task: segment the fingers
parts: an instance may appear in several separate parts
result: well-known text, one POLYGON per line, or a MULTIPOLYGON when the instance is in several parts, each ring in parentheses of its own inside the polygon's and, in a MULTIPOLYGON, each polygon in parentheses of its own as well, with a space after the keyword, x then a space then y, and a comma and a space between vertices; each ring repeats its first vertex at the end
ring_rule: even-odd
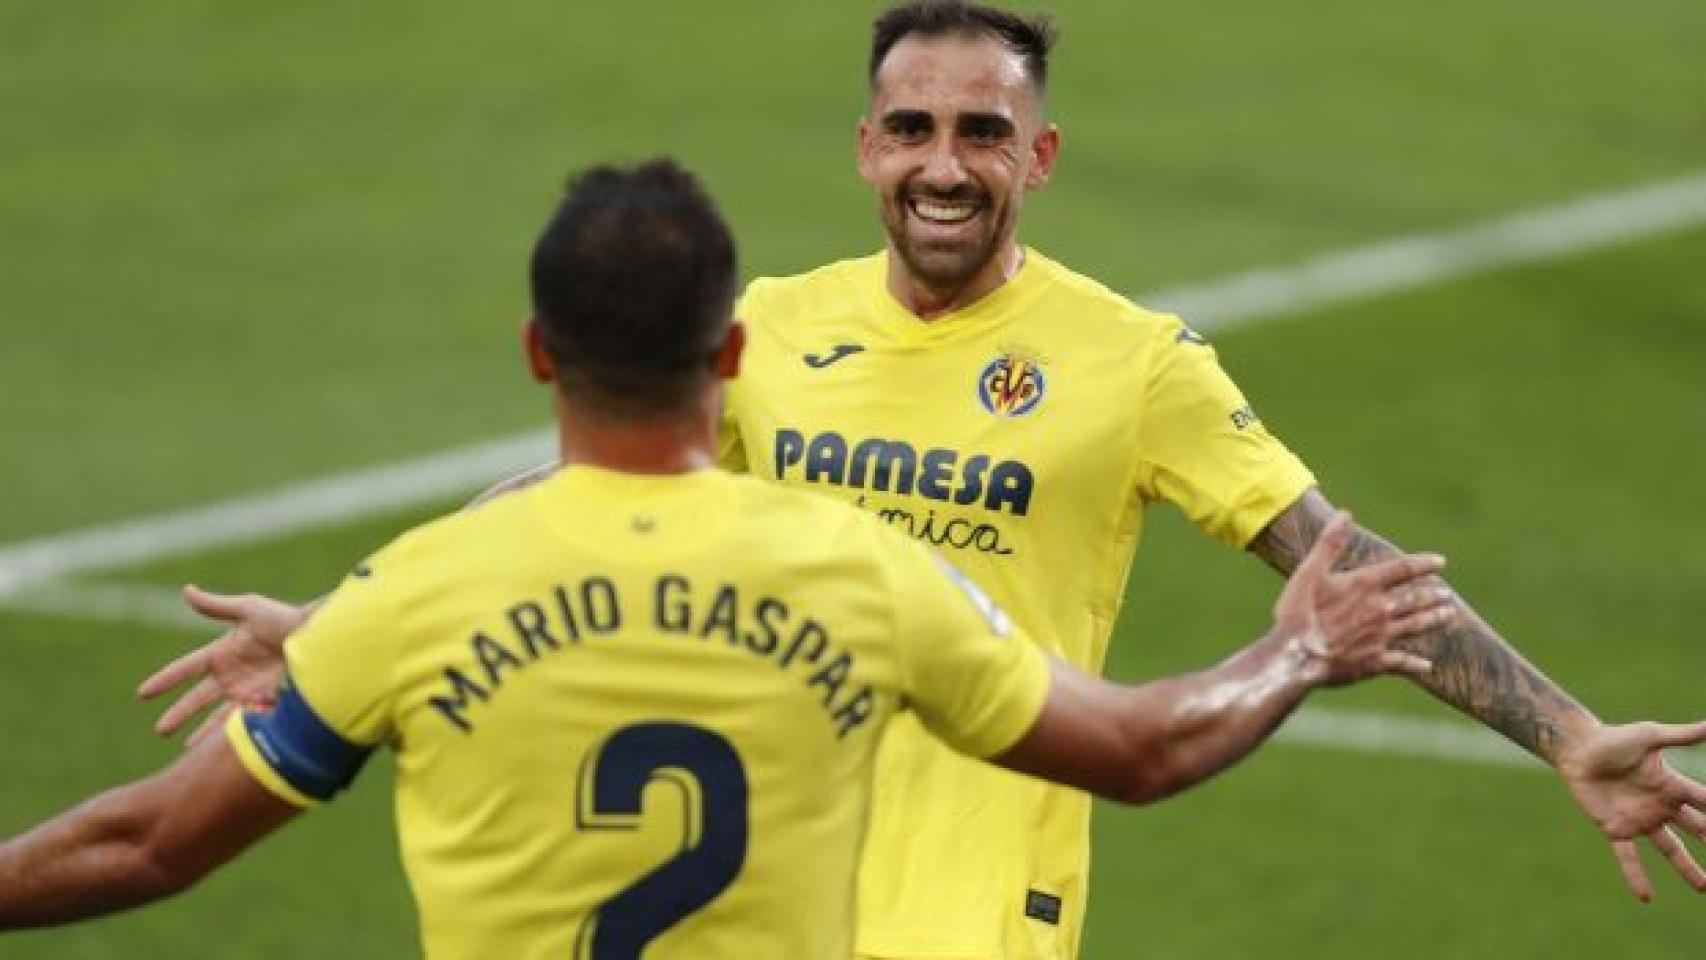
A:
POLYGON ((1706 874, 1687 850, 1680 839, 1669 826, 1665 826, 1647 835, 1653 844, 1671 863, 1682 877, 1697 891, 1706 892, 1706 874))
POLYGON ((1455 603, 1442 601, 1434 605, 1394 619, 1389 623, 1387 635, 1389 639, 1400 639, 1429 633, 1457 625, 1461 622, 1462 613, 1455 603))
MULTIPOLYGON (((208 671, 213 650, 217 644, 227 638, 229 634, 175 660, 143 681, 137 692, 140 698, 149 699, 195 678, 204 676, 208 671)), ((242 619, 244 603, 242 598, 211 593, 187 583, 182 590, 186 604, 199 613, 210 618, 234 623, 242 619)))
POLYGON ((158 735, 169 736, 176 732, 192 717, 208 706, 221 699, 222 692, 216 680, 211 677, 203 677, 199 683, 175 702, 156 722, 155 730, 158 735))
POLYGON ((1352 576, 1359 580, 1380 588, 1389 588, 1437 573, 1446 567, 1445 557, 1435 553, 1402 554, 1358 570, 1352 576))
POLYGON ((1424 678, 1432 672, 1433 666, 1432 662, 1418 655, 1397 651, 1388 651, 1381 657, 1381 668, 1383 672, 1400 674, 1414 678, 1424 678))
POLYGON ((1633 841, 1627 840, 1621 840, 1612 842, 1612 849, 1626 884, 1637 898, 1643 903, 1650 902, 1652 897, 1651 885, 1640 862, 1638 852, 1633 841))
POLYGON ((1442 583, 1424 583, 1407 584, 1386 590, 1386 598, 1389 602, 1389 613, 1399 616, 1425 611, 1444 606, 1455 607, 1455 594, 1442 583))
POLYGON ((1706 841, 1706 814, 1702 814, 1698 809, 1690 805, 1685 805, 1680 808, 1676 819, 1692 834, 1697 838, 1706 841))
POLYGON ((150 699, 187 681, 205 675, 208 670, 213 648, 217 640, 173 661, 143 681, 137 692, 141 699, 150 699))
POLYGON ((1653 744, 1660 747, 1682 747, 1695 745, 1706 741, 1706 720, 1690 724, 1669 724, 1650 722, 1642 725, 1643 732, 1649 735, 1653 744))
POLYGON ((1706 787, 1696 781, 1684 776, 1677 775, 1676 779, 1680 784, 1680 791, 1685 797, 1687 803, 1701 810, 1706 810, 1706 787))
POLYGON ((1349 542, 1352 529, 1351 516, 1347 511, 1336 511, 1292 575, 1296 581, 1321 578, 1330 572, 1343 554, 1349 542))
POLYGON ((197 612, 209 618, 234 623, 243 618, 245 612, 246 597, 220 594, 206 591, 192 584, 186 584, 183 588, 183 595, 187 604, 197 612))

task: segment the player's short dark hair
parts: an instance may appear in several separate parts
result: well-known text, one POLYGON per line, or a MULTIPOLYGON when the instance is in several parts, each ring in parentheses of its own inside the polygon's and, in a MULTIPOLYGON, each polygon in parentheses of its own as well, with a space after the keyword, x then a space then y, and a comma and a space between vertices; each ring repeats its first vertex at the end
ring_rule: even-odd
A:
POLYGON ((1058 31, 1049 17, 1041 14, 1028 16, 963 0, 911 0, 890 7, 875 20, 868 69, 868 79, 874 88, 879 69, 891 49, 910 34, 933 39, 947 36, 996 39, 1023 58, 1029 77, 1039 93, 1046 91, 1049 54, 1058 37, 1058 31))
POLYGON ((655 159, 628 167, 597 165, 571 179, 567 191, 536 244, 531 261, 531 298, 542 341, 557 364, 559 384, 575 401, 615 418, 640 418, 688 409, 710 371, 728 329, 737 282, 737 249, 725 221, 693 175, 669 159, 655 159))

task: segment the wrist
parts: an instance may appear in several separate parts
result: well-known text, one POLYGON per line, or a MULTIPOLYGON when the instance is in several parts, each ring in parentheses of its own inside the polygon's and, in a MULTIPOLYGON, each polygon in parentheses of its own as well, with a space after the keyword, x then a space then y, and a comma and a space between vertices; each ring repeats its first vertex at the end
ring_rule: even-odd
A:
POLYGON ((324 605, 326 598, 320 597, 303 604, 294 609, 294 623, 289 631, 293 633, 307 623, 318 610, 324 605))
POLYGON ((1264 673, 1269 673, 1284 684, 1295 688, 1300 697, 1329 684, 1332 674, 1330 662, 1318 635, 1281 632, 1276 629, 1270 631, 1258 644, 1267 663, 1264 673))
POLYGON ((1590 746, 1606 730, 1606 724, 1584 709, 1577 715, 1568 718, 1554 728, 1554 744, 1549 756, 1542 757, 1559 773, 1569 780, 1583 775, 1589 763, 1586 755, 1590 746))

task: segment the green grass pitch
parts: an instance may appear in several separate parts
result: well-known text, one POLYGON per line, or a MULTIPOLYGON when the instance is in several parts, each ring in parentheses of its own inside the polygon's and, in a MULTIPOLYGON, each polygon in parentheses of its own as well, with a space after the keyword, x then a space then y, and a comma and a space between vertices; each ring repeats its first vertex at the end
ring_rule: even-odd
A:
MULTIPOLYGON (((233 495, 535 426, 546 402, 523 381, 514 331, 524 309, 523 255, 566 170, 589 161, 671 151, 704 173, 737 227, 748 274, 792 271, 875 247, 876 219, 851 159, 870 3, 419 4, 15 3, 0 9, 0 544, 233 495)), ((1706 7, 1684 0, 1520 2, 1127 4, 1064 0, 1050 107, 1066 134, 1057 180, 1026 208, 1026 240, 1126 291, 1153 290, 1405 233, 1430 231, 1698 169, 1706 155, 1706 91, 1698 79, 1706 7)), ((1454 581, 1535 660, 1609 718, 1706 716, 1700 624, 1706 623, 1706 229, 1216 334, 1220 354, 1271 425, 1307 458, 1332 497, 1401 541, 1450 553, 1454 581)), ((1086 958, 1674 958, 1698 955, 1706 939, 1706 904, 1667 874, 1646 909, 1624 894, 1606 848, 1545 773, 1277 745, 1200 791, 1148 811, 1100 811, 1086 958)), ((0 958, 407 958, 417 951, 379 762, 350 797, 299 823, 187 897, 139 915, 0 941, 0 958)), ((0 836, 172 756, 130 693, 143 674, 199 637, 146 626, 0 610, 0 836)), ((1274 578, 1162 512, 1150 523, 1110 661, 1111 674, 1132 679, 1204 663, 1262 628, 1274 578)), ((115 572, 125 582, 317 593, 362 553, 433 510, 400 511, 359 524, 115 572)), ((1325 698, 1331 706, 1436 718, 1450 713, 1394 680, 1325 698)))

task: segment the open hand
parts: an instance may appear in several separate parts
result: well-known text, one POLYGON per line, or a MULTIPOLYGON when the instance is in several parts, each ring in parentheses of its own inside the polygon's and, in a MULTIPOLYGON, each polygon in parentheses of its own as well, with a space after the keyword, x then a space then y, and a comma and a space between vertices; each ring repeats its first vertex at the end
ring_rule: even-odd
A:
POLYGON ((188 739, 192 746, 215 729, 232 709, 270 707, 284 677, 283 640, 306 620, 313 608, 293 606, 259 594, 225 595, 204 591, 193 585, 185 585, 183 593, 189 606, 204 616, 230 626, 223 635, 164 667, 143 682, 137 694, 146 700, 193 680, 199 681, 160 716, 154 727, 159 736, 168 736, 178 731, 194 716, 211 705, 219 705, 188 739))
POLYGON ((1290 579, 1275 608, 1275 631, 1297 639, 1323 685, 1338 686, 1386 672, 1422 676, 1432 669, 1428 660, 1397 648, 1397 641, 1451 625, 1462 615, 1451 591, 1432 576, 1445 566, 1444 558, 1434 554, 1407 554, 1343 573, 1333 571, 1350 541, 1352 526, 1350 515, 1341 511, 1334 516, 1290 579))
POLYGON ((1651 901, 1652 887, 1639 860, 1636 839, 1646 837, 1697 891, 1706 892, 1706 876, 1675 831, 1678 826, 1706 842, 1706 786, 1678 773, 1664 760, 1661 750, 1706 742, 1706 722, 1683 725, 1641 722, 1617 726, 1601 726, 1571 743, 1559 757, 1558 767, 1573 797, 1609 840, 1628 888, 1643 902, 1651 901))

